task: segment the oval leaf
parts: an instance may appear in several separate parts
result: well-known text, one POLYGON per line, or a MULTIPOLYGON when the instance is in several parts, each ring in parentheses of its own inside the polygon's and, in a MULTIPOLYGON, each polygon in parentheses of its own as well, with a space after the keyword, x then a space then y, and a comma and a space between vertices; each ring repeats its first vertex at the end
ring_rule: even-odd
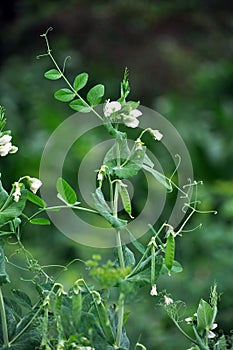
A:
POLYGON ((57 80, 61 78, 62 76, 62 75, 59 71, 55 69, 52 69, 44 73, 44 77, 51 80, 57 80))
POLYGON ((42 208, 45 208, 46 206, 46 204, 40 197, 33 193, 29 191, 27 193, 27 200, 28 200, 33 203, 42 208))
POLYGON ((81 100, 82 99, 78 99, 73 101, 69 104, 72 109, 79 112, 86 113, 90 112, 91 110, 91 109, 88 104, 81 100))
POLYGON ((30 222, 31 224, 40 225, 50 225, 50 221, 48 219, 44 218, 33 218, 35 219, 31 219, 30 222))
POLYGON ((93 106, 98 105, 101 101, 104 94, 104 86, 101 84, 99 84, 90 89, 90 90, 87 95, 87 99, 91 106, 93 106))
POLYGON ((58 100, 62 102, 70 102, 75 96, 75 92, 74 94, 71 90, 64 88, 62 89, 61 89, 55 92, 54 97, 58 100))
POLYGON ((72 205, 76 203, 77 201, 77 196, 74 190, 64 179, 60 178, 57 181, 56 187, 59 195, 62 197, 65 202, 72 205))
POLYGON ((76 91, 78 91, 82 89, 87 83, 88 79, 88 74, 86 73, 82 73, 78 75, 77 75, 74 81, 73 86, 76 91))

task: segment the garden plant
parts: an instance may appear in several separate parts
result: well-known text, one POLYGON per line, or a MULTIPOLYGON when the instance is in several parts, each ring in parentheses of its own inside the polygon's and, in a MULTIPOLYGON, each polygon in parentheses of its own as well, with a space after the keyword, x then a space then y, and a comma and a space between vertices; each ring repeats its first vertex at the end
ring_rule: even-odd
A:
MULTIPOLYGON (((169 177, 157 170, 146 143, 161 143, 166 136, 162 130, 148 127, 140 129, 140 124, 144 117, 144 111, 139 102, 128 100, 130 92, 127 68, 120 86, 120 97, 114 100, 106 99, 104 85, 98 83, 84 93, 89 79, 87 72, 81 72, 72 80, 68 79, 65 73, 65 63, 62 68, 56 61, 49 44, 48 37, 49 30, 41 37, 45 39, 47 50, 41 57, 49 58, 54 66, 43 75, 50 80, 62 80, 67 85, 54 93, 56 100, 68 103, 72 110, 82 114, 87 118, 95 118, 102 126, 105 133, 110 136, 113 142, 103 158, 98 159, 100 168, 92 168, 96 179, 96 188, 91 194, 92 206, 83 205, 76 190, 59 174, 53 186, 56 190, 58 204, 49 205, 42 191, 46 181, 24 174, 14 182, 9 191, 0 183, 0 225, 1 229, 0 254, 0 349, 28 350, 41 349, 113 350, 146 349, 140 339, 129 339, 127 333, 127 323, 131 316, 127 311, 127 304, 133 302, 140 288, 147 286, 151 299, 152 307, 162 307, 180 331, 190 342, 189 350, 225 350, 231 348, 231 338, 218 331, 219 327, 216 322, 219 296, 216 283, 210 289, 210 297, 201 299, 193 315, 186 314, 185 302, 173 299, 172 292, 160 289, 160 275, 166 275, 171 279, 175 278, 176 273, 182 273, 182 265, 177 261, 176 240, 182 240, 182 234, 192 234, 192 229, 187 230, 186 226, 194 214, 207 214, 199 210, 198 189, 200 182, 188 179, 185 185, 179 186, 177 173, 183 161, 180 155, 176 155, 177 163, 169 177), (83 215, 85 220, 89 219, 92 226, 98 223, 98 230, 104 230, 110 235, 112 258, 104 262, 98 251, 86 261, 79 261, 85 268, 85 273, 76 276, 75 281, 68 289, 54 277, 49 274, 27 249, 23 237, 24 225, 41 225, 41 229, 56 217, 62 218, 62 222, 66 222, 68 209, 76 216, 83 215), (130 181, 144 172, 148 173, 158 188, 162 188, 169 194, 175 192, 182 201, 181 213, 182 219, 178 226, 174 227, 166 217, 161 224, 148 222, 147 225, 149 241, 145 244, 140 241, 140 236, 131 231, 130 226, 137 218, 138 214, 130 190, 130 181), (34 303, 26 291, 17 287, 7 270, 12 258, 3 252, 13 242, 16 251, 23 253, 25 260, 24 268, 32 274, 30 282, 38 297, 34 303), (28 214, 27 205, 30 201, 36 209, 33 214, 28 214), (129 136, 133 129, 135 137, 129 136), (48 213, 48 218, 44 218, 44 213, 48 213), (8 286, 12 287, 10 296, 8 286), (41 197, 37 192, 41 188, 41 197)), ((1 106, 0 115, 0 157, 17 157, 17 147, 12 144, 11 131, 6 129, 5 109, 1 106)), ((76 256, 73 261, 80 260, 76 256)), ((168 344, 168 350, 173 348, 168 344)), ((69 269, 65 265, 62 269, 69 269)))

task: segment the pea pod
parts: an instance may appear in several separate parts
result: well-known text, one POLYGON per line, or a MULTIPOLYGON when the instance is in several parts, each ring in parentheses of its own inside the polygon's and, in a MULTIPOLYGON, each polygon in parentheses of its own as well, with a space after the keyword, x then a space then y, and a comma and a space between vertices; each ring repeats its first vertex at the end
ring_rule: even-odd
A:
POLYGON ((100 323, 101 326, 105 335, 106 339, 108 343, 113 344, 114 342, 114 335, 111 326, 109 317, 108 312, 105 306, 102 301, 100 302, 99 302, 95 300, 95 305, 100 323))
POLYGON ((171 270, 173 265, 175 252, 175 240, 174 236, 172 232, 170 232, 167 237, 165 253, 165 264, 167 268, 169 271, 169 275, 171 274, 171 270))
POLYGON ((121 185, 120 188, 120 194, 122 202, 124 209, 131 218, 133 218, 131 214, 132 214, 131 200, 129 195, 128 191, 124 185, 121 185))
POLYGON ((81 317, 82 307, 82 297, 81 292, 77 293, 74 293, 72 296, 72 313, 75 327, 77 328, 79 325, 81 317))

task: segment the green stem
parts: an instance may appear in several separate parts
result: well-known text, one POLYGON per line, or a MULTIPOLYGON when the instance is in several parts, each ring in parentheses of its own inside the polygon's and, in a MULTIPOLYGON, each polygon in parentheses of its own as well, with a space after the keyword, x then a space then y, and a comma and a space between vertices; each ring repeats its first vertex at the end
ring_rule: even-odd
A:
POLYGON ((103 118, 95 111, 93 107, 89 105, 73 87, 72 85, 65 76, 63 71, 60 68, 53 56, 51 52, 53 51, 50 49, 49 42, 47 37, 47 33, 46 33, 42 35, 41 36, 45 38, 46 43, 47 47, 47 54, 50 58, 61 75, 61 76, 69 87, 82 102, 91 109, 91 110, 99 119, 103 121, 103 118))
POLYGON ((9 348, 10 342, 9 344, 8 331, 6 316, 4 302, 1 287, 0 289, 0 311, 2 323, 2 328, 3 336, 4 346, 7 348, 9 348))
POLYGON ((117 330, 116 341, 116 345, 120 348, 122 332, 124 316, 124 294, 122 293, 120 293, 118 304, 118 310, 119 308, 118 315, 118 321, 117 330))
POLYGON ((193 343, 197 345, 199 345, 198 342, 197 342, 184 331, 176 320, 172 319, 176 326, 184 336, 188 339, 193 343))
MULTIPOLYGON (((124 294, 120 293, 118 304, 118 322, 117 327, 116 342, 116 346, 120 348, 121 339, 122 335, 123 322, 124 318, 124 294)), ((118 255, 120 266, 122 269, 125 268, 124 256, 123 255, 122 244, 121 239, 120 230, 117 230, 116 235, 116 241, 117 245, 118 255)), ((118 181, 116 181, 115 185, 115 189, 113 203, 113 214, 117 219, 118 215, 118 204, 119 190, 119 186, 120 186, 118 181)), ((117 157, 116 162, 117 160, 117 166, 120 167, 120 163, 121 161, 119 143, 117 139, 116 141, 117 157)))

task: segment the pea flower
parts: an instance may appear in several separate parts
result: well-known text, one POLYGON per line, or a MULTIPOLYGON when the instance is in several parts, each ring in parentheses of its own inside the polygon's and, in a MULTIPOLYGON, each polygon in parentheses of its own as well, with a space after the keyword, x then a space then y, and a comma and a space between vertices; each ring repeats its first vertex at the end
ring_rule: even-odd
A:
POLYGON ((164 296, 164 301, 166 305, 168 305, 172 303, 173 303, 173 299, 165 295, 164 296))
POLYGON ((18 149, 15 145, 14 147, 11 142, 12 136, 8 135, 4 135, 0 137, 0 156, 5 156, 9 153, 16 153, 18 149))
POLYGON ((139 124, 139 120, 137 118, 142 115, 142 112, 137 109, 134 109, 130 111, 129 114, 123 114, 123 121, 125 125, 132 128, 136 128, 139 124))
POLYGON ((216 327, 217 329, 218 324, 217 326, 217 323, 213 323, 210 330, 208 332, 208 338, 212 339, 213 338, 217 335, 213 332, 211 331, 214 330, 216 327))
POLYGON ((15 202, 18 202, 21 195, 20 186, 19 182, 16 182, 14 183, 15 187, 15 191, 13 193, 13 197, 15 202))
POLYGON ((157 288, 156 284, 155 283, 152 287, 151 292, 150 290, 150 295, 153 296, 157 296, 158 295, 157 288))
POLYGON ((111 116, 113 113, 117 112, 121 109, 121 105, 120 102, 116 101, 111 101, 110 103, 110 99, 109 101, 108 99, 104 107, 104 115, 107 117, 111 116))
POLYGON ((150 132, 153 136, 155 140, 159 141, 163 138, 163 134, 158 130, 156 130, 150 129, 150 132))
POLYGON ((42 184, 41 180, 40 180, 36 178, 31 178, 30 176, 29 180, 30 184, 30 188, 33 193, 35 194, 42 185, 42 184))

